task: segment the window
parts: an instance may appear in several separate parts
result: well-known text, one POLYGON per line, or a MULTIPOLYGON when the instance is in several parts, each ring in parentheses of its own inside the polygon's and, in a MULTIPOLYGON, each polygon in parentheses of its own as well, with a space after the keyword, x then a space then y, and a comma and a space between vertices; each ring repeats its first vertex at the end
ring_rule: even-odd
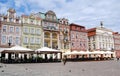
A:
POLYGON ((30 43, 34 43, 34 37, 31 37, 30 39, 30 43))
POLYGON ((13 22, 13 19, 11 18, 8 19, 10 20, 8 21, 13 22))
POLYGON ((36 34, 40 35, 40 29, 37 29, 36 32, 36 34))
POLYGON ((72 43, 72 46, 74 46, 74 43, 72 43))
POLYGON ((12 43, 13 42, 12 37, 11 35, 9 38, 9 41, 8 42, 12 43))
POLYGON ((14 31, 13 27, 10 27, 9 31, 10 33, 14 32, 14 31))
POLYGON ((82 42, 80 40, 80 46, 82 46, 82 42))
POLYGON ((40 44, 40 38, 36 38, 36 43, 39 44, 40 44))
POLYGON ((78 34, 77 33, 76 38, 78 38, 78 34))
POLYGON ((34 28, 31 28, 31 34, 34 34, 34 28))
POLYGON ((15 43, 18 45, 19 43, 19 37, 16 37, 15 43))
POLYGON ((24 37, 24 43, 28 43, 28 37, 24 37))
POLYGON ((45 41, 44 46, 47 47, 48 47, 48 42, 45 41))
POLYGON ((19 27, 16 27, 16 33, 19 33, 19 27))
POLYGON ((7 17, 6 19, 5 17, 3 21, 7 21, 7 17))
POLYGON ((74 34, 72 34, 72 38, 74 38, 74 34))
POLYGON ((3 32, 7 32, 7 26, 3 26, 3 32))
POLYGON ((2 36, 2 43, 6 43, 6 36, 2 36))
POLYGON ((27 27, 24 28, 24 33, 29 33, 29 31, 27 27))
POLYGON ((31 21, 30 19, 32 25, 34 22, 31 18, 31 21))

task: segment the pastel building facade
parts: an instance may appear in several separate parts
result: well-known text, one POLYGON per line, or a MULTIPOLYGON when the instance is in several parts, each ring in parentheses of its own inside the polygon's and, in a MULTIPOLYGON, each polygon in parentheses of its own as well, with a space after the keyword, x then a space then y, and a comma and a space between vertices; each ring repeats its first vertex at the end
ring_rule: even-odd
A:
POLYGON ((118 32, 114 32, 116 33, 113 33, 114 37, 114 50, 116 53, 116 57, 120 58, 120 34, 118 32))
POLYGON ((70 24, 70 39, 71 47, 71 51, 87 51, 88 49, 88 40, 87 33, 85 27, 80 25, 74 24, 70 24))
POLYGON ((43 33, 43 42, 42 40, 43 44, 43 47, 47 47, 55 49, 60 49, 59 44, 60 46, 59 33, 59 23, 58 19, 56 15, 53 11, 50 10, 45 13, 42 13, 40 12, 36 14, 38 16, 42 18, 42 23, 43 31, 42 35, 43 33))
POLYGON ((70 51, 70 28, 68 20, 69 19, 61 18, 60 17, 59 21, 60 35, 60 51, 61 49, 63 53, 64 52, 70 51))
POLYGON ((10 8, 10 9, 7 10, 7 14, 1 14, 0 17, 0 47, 7 47, 15 45, 21 45, 21 21, 20 17, 16 16, 16 12, 15 9, 10 8))
POLYGON ((21 22, 22 30, 22 43, 21 44, 23 47, 30 48, 34 50, 35 50, 42 47, 43 43, 42 44, 43 39, 42 36, 43 38, 42 34, 43 30, 42 29, 41 23, 42 19, 41 18, 34 15, 35 14, 30 14, 29 16, 25 15, 23 15, 21 16, 22 24, 21 22))
POLYGON ((87 30, 88 34, 88 40, 89 50, 92 51, 109 51, 107 50, 112 51, 113 51, 114 47, 113 31, 104 27, 102 23, 101 22, 101 26, 100 26, 93 28, 87 30))

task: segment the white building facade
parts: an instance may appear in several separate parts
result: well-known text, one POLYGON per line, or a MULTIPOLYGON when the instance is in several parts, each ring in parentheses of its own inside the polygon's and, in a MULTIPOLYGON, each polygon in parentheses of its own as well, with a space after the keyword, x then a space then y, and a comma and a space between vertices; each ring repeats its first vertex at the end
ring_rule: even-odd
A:
POLYGON ((112 51, 114 49, 114 45, 113 32, 112 30, 105 28, 102 26, 98 27, 92 29, 88 29, 88 34, 89 46, 89 50, 92 51, 98 51, 96 50, 105 51, 109 51, 107 50, 112 51))

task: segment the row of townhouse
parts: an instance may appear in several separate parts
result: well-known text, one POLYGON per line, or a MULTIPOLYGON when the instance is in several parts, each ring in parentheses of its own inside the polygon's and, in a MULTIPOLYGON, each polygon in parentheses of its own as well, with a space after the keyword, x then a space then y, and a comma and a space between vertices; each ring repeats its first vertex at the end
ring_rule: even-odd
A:
POLYGON ((64 18, 58 19, 55 13, 52 11, 51 10, 44 13, 39 12, 35 14, 25 15, 17 16, 16 13, 15 9, 10 8, 10 9, 7 10, 7 14, 6 15, 2 14, 0 14, 0 47, 7 47, 11 46, 18 45, 28 48, 30 48, 34 50, 43 47, 48 47, 56 49, 62 49, 67 48, 65 49, 70 49, 70 36, 69 32, 70 32, 69 28, 69 24, 67 19, 64 18))
POLYGON ((85 26, 83 26, 76 24, 72 23, 70 24, 68 20, 69 19, 62 18, 58 19, 55 13, 56 12, 54 12, 50 10, 45 13, 39 12, 35 14, 25 15, 17 16, 16 13, 15 9, 10 8, 10 9, 7 10, 7 14, 6 15, 2 14, 0 16, 0 47, 7 47, 15 45, 19 45, 24 47, 33 49, 34 50, 43 47, 48 47, 56 49, 60 49, 62 52, 73 51, 88 51, 86 50, 93 51, 98 50, 105 51, 107 50, 116 51, 117 55, 120 56, 120 47, 119 49, 120 43, 120 34, 104 27, 102 21, 100 25, 100 26, 94 28, 86 29, 85 26))

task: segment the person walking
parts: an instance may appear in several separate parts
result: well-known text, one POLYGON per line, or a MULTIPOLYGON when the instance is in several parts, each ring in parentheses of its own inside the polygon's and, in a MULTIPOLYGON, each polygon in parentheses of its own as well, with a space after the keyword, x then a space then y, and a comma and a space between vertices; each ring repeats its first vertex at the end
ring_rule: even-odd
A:
POLYGON ((63 59, 63 63, 65 66, 66 62, 66 56, 64 56, 63 59))

